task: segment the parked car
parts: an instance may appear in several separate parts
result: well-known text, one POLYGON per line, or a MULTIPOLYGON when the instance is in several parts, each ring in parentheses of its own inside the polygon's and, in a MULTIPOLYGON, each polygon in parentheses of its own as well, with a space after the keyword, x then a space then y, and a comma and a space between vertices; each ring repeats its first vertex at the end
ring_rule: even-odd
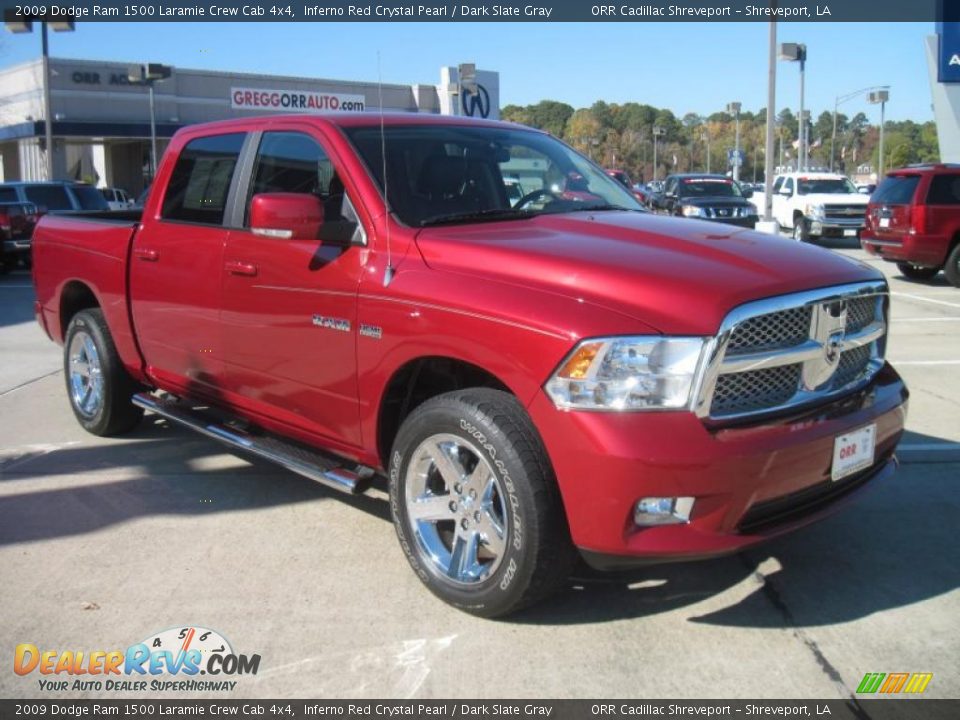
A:
MULTIPOLYGON (((772 188, 773 192, 772 204, 773 216, 782 228, 792 229, 794 238, 799 241, 814 242, 823 237, 858 237, 864 226, 868 197, 859 193, 853 183, 843 175, 823 172, 803 171, 786 173, 775 178, 772 188)), ((758 207, 764 206, 764 193, 757 193, 755 201, 758 207)))
POLYGON ((0 271, 7 272, 20 264, 27 268, 31 268, 31 239, 34 228, 39 218, 38 209, 32 203, 10 202, 0 202, 0 240, 2 244, 0 256, 0 271))
POLYGON ((866 217, 866 228, 861 238, 861 245, 869 253, 896 264, 905 277, 917 280, 930 280, 943 270, 948 280, 956 287, 960 287, 960 164, 931 164, 911 166, 890 172, 880 184, 870 199, 866 217))
POLYGON ((111 210, 123 210, 133 208, 136 204, 136 200, 125 191, 119 188, 106 187, 99 189, 111 210))
POLYGON ((62 181, 45 182, 41 181, 20 181, 0 184, 0 201, 8 200, 35 204, 41 213, 53 213, 88 210, 100 211, 109 209, 107 202, 97 188, 87 184, 62 181))
POLYGON ((632 193, 637 200, 646 207, 648 205, 649 195, 642 190, 638 190, 636 185, 632 181, 630 177, 625 171, 617 169, 607 169, 606 173, 617 181, 632 193))
POLYGON ((758 219, 757 209, 748 199, 753 193, 749 190, 743 190, 739 184, 722 175, 694 174, 677 174, 666 177, 661 208, 669 214, 718 222, 753 229, 758 219))
MULTIPOLYGON (((550 134, 508 123, 426 115, 343 113, 230 120, 180 129, 166 149, 144 212, 44 216, 34 234, 36 313, 45 332, 64 348, 65 390, 79 425, 97 436, 132 431, 146 410, 345 492, 361 493, 378 477, 388 491, 390 512, 399 543, 417 577, 443 601, 478 616, 504 615, 539 600, 565 582, 578 555, 599 569, 658 560, 695 559, 733 553, 823 517, 866 486, 889 479, 895 469, 894 450, 903 432, 907 389, 885 357, 889 296, 878 270, 816 247, 779 242, 744 229, 717 242, 717 225, 645 213, 628 190, 550 134), (543 170, 543 183, 513 204, 507 199, 503 171, 532 160, 543 170)), ((336 536, 323 532, 305 540, 317 552, 329 552, 336 536)))

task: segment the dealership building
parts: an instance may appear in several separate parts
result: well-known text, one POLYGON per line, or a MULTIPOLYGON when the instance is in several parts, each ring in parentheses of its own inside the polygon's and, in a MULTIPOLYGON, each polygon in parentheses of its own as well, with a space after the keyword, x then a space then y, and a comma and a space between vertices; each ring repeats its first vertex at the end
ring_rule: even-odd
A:
MULTIPOLYGON (((381 96, 384 111, 499 117, 499 73, 462 65, 440 68, 439 83, 403 85, 368 82, 171 68, 171 76, 154 84, 154 118, 159 155, 178 128, 197 123, 272 113, 294 112, 301 113, 379 111, 381 96)), ((71 179, 122 188, 136 195, 150 179, 151 117, 148 87, 130 80, 133 67, 139 71, 139 64, 50 58, 50 117, 52 121, 53 179, 71 179)), ((44 74, 41 59, 0 70, 0 181, 48 179, 46 148, 44 74)))

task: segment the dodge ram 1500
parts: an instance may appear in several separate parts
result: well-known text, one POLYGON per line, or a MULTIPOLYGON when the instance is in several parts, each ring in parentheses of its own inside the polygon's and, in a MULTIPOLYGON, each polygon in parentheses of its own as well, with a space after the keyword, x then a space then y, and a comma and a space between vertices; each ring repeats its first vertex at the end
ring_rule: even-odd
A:
POLYGON ((440 599, 480 616, 500 616, 541 599, 565 581, 578 554, 600 569, 647 561, 698 558, 734 552, 823 516, 869 484, 889 478, 904 425, 907 390, 885 357, 889 295, 877 271, 828 251, 735 228, 652 215, 604 171, 548 134, 510 124, 459 118, 345 113, 246 119, 188 127, 172 138, 143 211, 47 216, 39 222, 34 241, 37 320, 63 349, 66 390, 75 417, 91 434, 112 435, 132 430, 146 410, 348 493, 385 484, 398 541, 417 575, 440 599), (524 197, 509 199, 504 178, 523 177, 524 197))

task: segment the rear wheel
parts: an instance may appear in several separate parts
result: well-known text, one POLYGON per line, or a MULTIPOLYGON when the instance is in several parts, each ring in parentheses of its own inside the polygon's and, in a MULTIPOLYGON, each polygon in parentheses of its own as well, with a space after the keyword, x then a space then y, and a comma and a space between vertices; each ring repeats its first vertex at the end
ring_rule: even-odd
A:
POLYGON ((940 272, 940 268, 936 267, 928 267, 917 265, 907 262, 898 262, 897 266, 903 276, 913 280, 929 280, 933 278, 940 272))
POLYGON ((443 394, 416 408, 403 423, 394 444, 390 466, 391 511, 400 544, 416 574, 433 593, 451 605, 475 615, 495 618, 534 603, 556 589, 567 578, 575 557, 559 495, 542 443, 524 409, 510 394, 488 389, 472 389, 443 394))
POLYGON ((952 250, 948 257, 944 267, 945 274, 950 283, 954 286, 960 288, 960 242, 952 250))
POLYGON ((132 404, 131 397, 140 388, 123 367, 100 309, 87 309, 76 314, 71 320, 66 333, 64 348, 64 367, 68 397, 75 416, 82 427, 92 434, 103 436, 120 434, 134 428, 143 416, 143 409, 132 404))

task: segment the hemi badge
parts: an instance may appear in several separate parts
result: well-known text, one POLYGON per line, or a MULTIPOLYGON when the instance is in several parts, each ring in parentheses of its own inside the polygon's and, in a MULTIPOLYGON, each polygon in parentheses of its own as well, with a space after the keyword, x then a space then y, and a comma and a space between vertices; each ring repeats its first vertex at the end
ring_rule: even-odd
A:
POLYGON ((361 323, 359 334, 363 336, 378 340, 382 338, 382 328, 375 326, 361 323))

